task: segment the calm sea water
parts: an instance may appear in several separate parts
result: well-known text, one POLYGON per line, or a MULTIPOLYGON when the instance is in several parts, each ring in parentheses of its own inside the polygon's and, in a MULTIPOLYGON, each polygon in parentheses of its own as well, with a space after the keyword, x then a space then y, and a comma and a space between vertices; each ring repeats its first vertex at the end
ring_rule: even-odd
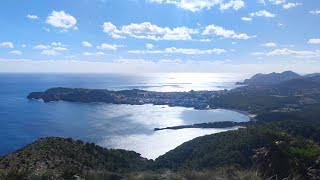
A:
POLYGON ((64 74, 0 74, 0 155, 5 155, 26 145, 42 137, 52 136, 67 137, 93 142, 105 147, 111 148, 133 150, 148 158, 155 158, 185 142, 199 136, 235 129, 236 128, 218 129, 189 129, 175 130, 153 131, 154 128, 217 121, 248 121, 249 117, 235 112, 223 110, 212 110, 200 111, 188 108, 146 105, 116 105, 100 103, 92 103, 88 104, 82 103, 56 102, 45 103, 26 99, 29 92, 36 91, 43 91, 51 87, 68 87, 99 88, 116 90, 136 88, 155 91, 178 91, 230 89, 235 87, 234 82, 244 78, 238 74, 182 74, 177 74, 64 74))

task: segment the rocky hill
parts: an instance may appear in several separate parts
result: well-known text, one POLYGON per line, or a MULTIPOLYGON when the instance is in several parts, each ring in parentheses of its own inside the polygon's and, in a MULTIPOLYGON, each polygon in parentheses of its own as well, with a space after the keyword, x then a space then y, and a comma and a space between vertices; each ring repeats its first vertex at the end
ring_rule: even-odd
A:
POLYGON ((151 161, 141 157, 140 154, 130 151, 106 149, 96 145, 93 143, 85 143, 81 141, 74 141, 70 138, 68 139, 53 137, 47 137, 39 140, 5 157, 0 160, 0 169, 4 169, 7 171, 14 171, 16 170, 20 173, 26 173, 30 175, 44 174, 48 173, 52 176, 58 178, 67 178, 67 179, 76 174, 82 174, 89 171, 102 169, 105 171, 117 174, 122 174, 134 171, 141 171, 147 169, 147 168, 151 161))
POLYGON ((246 79, 242 82, 238 82, 235 84, 240 85, 267 85, 276 84, 285 81, 293 79, 301 78, 302 76, 294 72, 290 71, 286 71, 281 73, 276 73, 274 72, 270 74, 257 74, 253 76, 249 79, 246 79))

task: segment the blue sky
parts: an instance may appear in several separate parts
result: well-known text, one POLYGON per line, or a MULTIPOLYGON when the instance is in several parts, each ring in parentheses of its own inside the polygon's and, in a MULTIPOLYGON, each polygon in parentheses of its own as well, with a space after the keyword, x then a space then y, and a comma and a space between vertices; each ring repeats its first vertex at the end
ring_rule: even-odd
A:
POLYGON ((44 0, 23 1, 19 0, 5 0, 0 2, 0 72, 7 72, 236 72, 262 72, 281 71, 290 69, 303 73, 320 71, 320 1, 310 0, 145 0, 59 0, 52 1, 44 0))

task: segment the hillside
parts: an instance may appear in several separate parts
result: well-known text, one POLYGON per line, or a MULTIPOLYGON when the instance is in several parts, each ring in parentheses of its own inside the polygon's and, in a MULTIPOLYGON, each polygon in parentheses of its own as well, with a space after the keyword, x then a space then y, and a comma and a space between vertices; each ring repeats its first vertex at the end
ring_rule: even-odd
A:
POLYGON ((259 114, 272 111, 294 111, 302 109, 305 105, 316 104, 320 103, 320 76, 313 76, 315 77, 310 77, 287 80, 276 84, 261 85, 257 86, 256 85, 252 85, 236 88, 209 99, 209 104, 211 108, 219 108, 236 109, 250 112, 254 114, 259 114))
MULTIPOLYGON (((147 160, 140 157, 137 153, 121 150, 110 150, 88 143, 85 144, 80 141, 74 141, 70 139, 54 138, 44 138, 9 155, 0 160, 0 179, 71 179, 76 176, 87 179, 208 179, 262 179, 274 177, 283 178, 288 177, 308 180, 320 178, 318 172, 320 172, 320 165, 317 160, 320 155, 320 149, 319 145, 308 139, 302 138, 301 129, 295 128, 295 122, 287 122, 280 125, 275 123, 261 124, 243 129, 200 137, 185 143, 153 161, 147 160), (285 130, 291 129, 290 134, 285 130)), ((304 131, 308 129, 308 126, 302 126, 304 131)), ((319 135, 319 130, 315 132, 319 135)))
MULTIPOLYGON (((0 179, 18 179, 22 179, 34 177, 38 178, 69 179, 75 175, 88 179, 230 179, 272 179, 281 178, 310 180, 314 179, 320 179, 320 88, 320 76, 312 76, 302 78, 290 79, 277 84, 241 87, 228 91, 215 92, 216 96, 209 98, 208 102, 211 108, 222 108, 242 110, 257 114, 257 122, 253 122, 238 130, 225 132, 201 137, 189 141, 159 157, 155 161, 142 158, 138 153, 122 150, 111 150, 100 147, 92 143, 85 143, 71 139, 55 138, 47 138, 41 139, 7 156, 0 159, 0 179)), ((155 92, 149 92, 137 90, 117 92, 113 93, 131 94, 127 96, 132 98, 135 94, 147 93, 151 96, 160 95, 155 92)), ((200 92, 189 92, 179 94, 183 97, 196 98, 213 92, 200 92)), ((58 92, 58 94, 63 94, 67 91, 74 93, 79 89, 58 89, 50 89, 58 92)), ((175 95, 170 93, 163 95, 169 98, 175 95)), ((87 90, 81 89, 81 93, 87 90)))
POLYGON ((30 175, 35 174, 50 174, 51 176, 58 177, 69 178, 75 174, 81 174, 89 171, 102 169, 111 173, 112 174, 121 174, 133 171, 140 171, 146 169, 151 161, 140 157, 140 154, 131 151, 106 149, 96 145, 93 143, 84 143, 81 141, 74 141, 69 139, 50 137, 41 139, 7 156, 0 160, 0 169, 4 169, 10 171, 18 170, 19 173, 25 173, 30 175))
MULTIPOLYGON (((179 169, 195 169, 199 171, 206 169, 214 169, 218 167, 237 166, 246 169, 255 169, 261 178, 266 179, 274 177, 281 179, 288 177, 291 179, 316 179, 320 178, 318 172, 320 172, 320 166, 318 159, 320 156, 320 149, 319 145, 310 140, 299 137, 298 138, 283 130, 290 128, 293 124, 288 123, 281 128, 275 129, 277 126, 276 124, 262 125, 239 130, 200 137, 186 143, 158 158, 155 162, 156 167, 179 169)), ((299 129, 294 130, 299 132, 299 129)))

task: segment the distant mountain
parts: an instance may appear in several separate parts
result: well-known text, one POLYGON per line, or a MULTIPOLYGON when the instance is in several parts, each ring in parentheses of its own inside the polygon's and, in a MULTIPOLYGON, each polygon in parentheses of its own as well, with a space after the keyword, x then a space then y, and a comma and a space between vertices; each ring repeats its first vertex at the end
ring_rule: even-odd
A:
POLYGON ((275 84, 289 80, 294 79, 301 78, 302 76, 292 71, 287 71, 280 73, 276 73, 274 72, 270 74, 260 74, 260 73, 255 75, 249 79, 246 79, 242 82, 238 82, 235 84, 240 85, 270 85, 275 84))
POLYGON ((310 74, 304 75, 304 77, 311 77, 320 76, 320 73, 314 73, 310 74))
POLYGON ((276 87, 281 88, 299 89, 305 89, 316 88, 320 88, 320 75, 316 75, 312 76, 311 75, 309 76, 305 76, 301 78, 292 79, 290 80, 284 81, 275 85, 276 87))

